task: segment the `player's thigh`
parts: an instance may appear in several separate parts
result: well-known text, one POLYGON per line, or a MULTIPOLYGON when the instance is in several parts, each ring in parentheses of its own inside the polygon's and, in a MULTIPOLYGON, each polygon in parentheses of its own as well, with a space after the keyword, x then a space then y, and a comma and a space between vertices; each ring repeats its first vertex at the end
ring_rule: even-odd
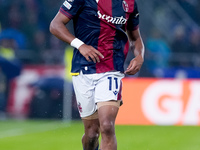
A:
POLYGON ((110 101, 108 102, 103 102, 97 103, 98 109, 98 114, 100 125, 103 128, 114 129, 115 120, 118 113, 118 112, 120 105, 120 101, 110 101))

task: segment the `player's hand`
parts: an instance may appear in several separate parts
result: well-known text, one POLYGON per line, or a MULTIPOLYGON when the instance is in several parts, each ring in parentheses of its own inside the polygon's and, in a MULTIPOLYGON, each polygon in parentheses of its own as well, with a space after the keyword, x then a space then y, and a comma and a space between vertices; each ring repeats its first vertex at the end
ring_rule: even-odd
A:
POLYGON ((131 61, 126 71, 125 70, 125 74, 132 75, 136 74, 141 68, 142 65, 144 60, 142 56, 140 55, 138 55, 138 56, 131 60, 131 61))
POLYGON ((80 46, 79 50, 82 55, 86 58, 86 60, 90 62, 91 61, 95 62, 93 63, 100 62, 100 58, 104 58, 104 56, 97 50, 93 47, 89 45, 84 44, 80 46))

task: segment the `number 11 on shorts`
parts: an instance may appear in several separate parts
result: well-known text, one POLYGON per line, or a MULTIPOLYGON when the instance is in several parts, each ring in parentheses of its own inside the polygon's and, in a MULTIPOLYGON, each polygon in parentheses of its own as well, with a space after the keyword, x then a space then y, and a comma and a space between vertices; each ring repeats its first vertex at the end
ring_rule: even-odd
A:
POLYGON ((109 84, 109 90, 112 91, 112 85, 113 81, 115 85, 115 90, 119 89, 118 88, 118 78, 113 77, 115 78, 109 77, 108 76, 109 84))

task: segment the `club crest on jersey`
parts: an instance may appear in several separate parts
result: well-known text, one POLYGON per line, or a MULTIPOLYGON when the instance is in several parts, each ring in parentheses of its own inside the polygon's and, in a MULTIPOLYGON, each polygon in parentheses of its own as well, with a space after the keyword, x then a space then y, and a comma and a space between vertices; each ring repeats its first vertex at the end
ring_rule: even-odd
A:
POLYGON ((73 6, 66 0, 63 4, 68 10, 73 6))
POLYGON ((113 91, 114 95, 117 95, 118 93, 118 91, 113 91))
POLYGON ((128 12, 129 8, 127 2, 124 0, 122 2, 122 5, 125 12, 128 12))
POLYGON ((81 104, 79 101, 77 106, 80 113, 82 113, 82 109, 81 104))

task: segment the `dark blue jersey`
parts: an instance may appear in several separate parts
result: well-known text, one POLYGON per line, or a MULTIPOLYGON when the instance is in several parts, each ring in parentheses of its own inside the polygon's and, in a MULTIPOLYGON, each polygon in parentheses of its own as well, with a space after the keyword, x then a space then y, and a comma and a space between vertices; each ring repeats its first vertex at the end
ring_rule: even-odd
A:
POLYGON ((116 71, 125 72, 123 67, 126 56, 128 52, 129 46, 128 38, 125 30, 134 30, 138 28, 139 20, 139 15, 137 7, 135 0, 66 0, 60 8, 60 12, 69 18, 73 19, 75 36, 81 40, 86 44, 94 47, 104 55, 103 59, 100 58, 100 63, 88 62, 82 54, 75 48, 72 61, 72 73, 78 73, 82 70, 83 74, 100 73, 114 70, 116 71))

